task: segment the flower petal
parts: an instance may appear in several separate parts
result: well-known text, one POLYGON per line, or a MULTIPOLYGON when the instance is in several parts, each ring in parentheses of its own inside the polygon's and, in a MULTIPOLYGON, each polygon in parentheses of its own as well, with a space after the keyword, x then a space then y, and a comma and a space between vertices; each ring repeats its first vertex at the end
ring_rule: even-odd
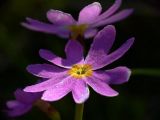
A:
POLYGON ((93 72, 93 76, 99 79, 108 84, 110 80, 110 76, 107 74, 106 74, 104 70, 97 70, 93 72))
POLYGON ((80 24, 88 24, 92 22, 90 21, 93 21, 96 17, 97 19, 97 17, 101 12, 102 8, 100 4, 101 3, 95 2, 85 7, 81 10, 79 15, 78 22, 80 24))
POLYGON ((89 95, 89 90, 87 84, 82 80, 76 80, 76 81, 72 89, 72 94, 75 102, 79 104, 84 102, 88 99, 89 95))
POLYGON ((21 23, 21 25, 31 30, 37 31, 39 32, 43 32, 51 34, 57 34, 58 36, 66 38, 69 37, 70 32, 69 32, 68 28, 67 30, 64 26, 59 26, 51 24, 44 23, 37 20, 32 19, 30 18, 26 18, 27 22, 25 22, 21 23))
POLYGON ((134 38, 131 38, 128 40, 120 47, 118 49, 107 56, 106 59, 105 58, 103 62, 102 60, 100 64, 103 66, 99 66, 99 68, 103 67, 115 61, 124 55, 129 49, 132 45, 134 41, 134 38))
POLYGON ((41 93, 34 93, 24 92, 23 90, 19 89, 17 89, 14 93, 14 94, 16 98, 16 100, 17 100, 23 103, 30 104, 31 104, 35 101, 39 99, 40 99, 41 95, 41 93))
POLYGON ((88 29, 84 34, 84 35, 85 38, 89 38, 93 37, 97 34, 98 30, 96 29, 88 29))
MULTIPOLYGON (((98 52, 97 54, 99 59, 92 57, 92 59, 88 60, 87 63, 88 64, 92 65, 94 71, 95 70, 99 69, 115 61, 124 55, 129 49, 132 45, 134 41, 134 38, 131 38, 125 42, 122 46, 113 52, 108 55, 99 57, 98 52)), ((96 54, 95 52, 94 54, 96 54)))
POLYGON ((68 61, 64 59, 55 55, 55 54, 48 50, 42 49, 40 49, 39 53, 40 57, 56 65, 60 67, 66 68, 70 68, 71 66, 71 64, 67 62, 68 61))
POLYGON ((117 96, 118 94, 118 92, 117 92, 111 88, 108 84, 97 78, 93 76, 91 77, 86 79, 87 84, 91 86, 96 92, 102 95, 110 97, 117 96))
POLYGON ((115 22, 117 22, 126 18, 133 12, 133 9, 127 9, 123 10, 117 13, 116 14, 109 17, 103 20, 100 20, 90 26, 95 27, 102 26, 107 24, 111 24, 115 22))
POLYGON ((107 18, 115 13, 119 8, 121 6, 122 0, 115 0, 115 3, 108 9, 99 16, 92 24, 94 24, 98 21, 100 21, 106 18, 107 18))
POLYGON ((57 25, 70 25, 75 23, 76 22, 70 14, 62 12, 63 11, 55 10, 52 9, 47 12, 47 17, 49 21, 57 25))
POLYGON ((23 26, 29 29, 42 32, 52 33, 56 33, 57 31, 58 26, 51 24, 44 23, 34 19, 30 18, 26 18, 26 20, 27 22, 22 23, 22 27, 23 26))
POLYGON ((29 111, 32 107, 32 105, 29 105, 21 103, 17 101, 8 101, 7 103, 7 107, 10 109, 6 110, 7 115, 11 117, 21 116, 22 115, 29 111))
POLYGON ((7 108, 11 109, 15 108, 20 104, 21 104, 19 101, 15 100, 9 100, 11 101, 7 101, 6 104, 7 108))
POLYGON ((95 38, 92 44, 88 54, 85 61, 88 64, 95 64, 102 59, 106 57, 106 56, 113 44, 115 39, 116 31, 114 27, 115 26, 109 25, 99 32, 98 33, 95 37, 95 38))
POLYGON ((83 55, 83 47, 82 46, 78 41, 74 40, 69 40, 67 44, 66 45, 65 50, 68 62, 69 62, 69 60, 72 65, 83 61, 84 60, 83 55))
POLYGON ((61 80, 63 81, 55 85, 51 88, 47 90, 43 93, 43 95, 41 99, 47 101, 56 101, 62 98, 70 92, 73 84, 74 84, 75 80, 74 80, 70 77, 65 78, 67 79, 61 80))
POLYGON ((109 70, 106 70, 105 73, 106 74, 109 76, 110 76, 110 80, 108 84, 120 84, 124 83, 128 81, 131 74, 131 70, 126 67, 121 67, 123 66, 119 67, 109 70))
POLYGON ((23 90, 26 92, 39 92, 44 91, 51 88, 55 85, 63 81, 63 79, 67 78, 67 74, 61 74, 61 76, 60 74, 58 78, 57 76, 50 79, 43 81, 45 82, 38 83, 34 85, 28 86, 23 90))
POLYGON ((71 68, 72 65, 83 61, 84 60, 83 57, 83 48, 77 41, 71 40, 67 43, 65 50, 67 58, 68 59, 64 59, 60 57, 58 57, 54 54, 51 52, 47 50, 41 49, 39 52, 40 56, 44 59, 58 66, 65 68, 71 68))
POLYGON ((128 81, 131 74, 131 70, 126 67, 122 66, 118 67, 115 68, 110 70, 102 71, 98 70, 94 71, 94 74, 93 75, 97 78, 108 84, 120 84, 124 83, 128 81))
POLYGON ((27 71, 32 74, 39 77, 46 78, 58 77, 65 73, 66 73, 67 70, 53 65, 45 64, 35 64, 27 66, 27 71))

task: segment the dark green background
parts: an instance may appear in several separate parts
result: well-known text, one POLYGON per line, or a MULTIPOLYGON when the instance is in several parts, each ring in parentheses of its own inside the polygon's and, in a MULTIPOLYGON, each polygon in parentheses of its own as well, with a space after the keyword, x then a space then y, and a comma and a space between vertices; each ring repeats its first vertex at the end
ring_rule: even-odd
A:
MULTIPOLYGON (((20 24, 28 16, 40 20, 47 21, 46 16, 46 12, 50 9, 56 9, 71 13, 77 20, 79 11, 85 6, 93 2, 93 0, 74 0, 76 1, 68 0, 1 0, 0 3, 0 98, 1 112, 5 107, 6 100, 13 99, 13 91, 17 88, 22 88, 32 83, 36 82, 37 78, 28 73, 25 69, 27 65, 34 63, 41 63, 45 62, 39 56, 37 51, 41 48, 46 48, 61 56, 64 56, 64 45, 66 44, 67 40, 52 35, 35 32, 23 28, 20 24)), ((156 77, 132 75, 130 81, 125 84, 112 87, 121 93, 118 97, 110 98, 104 97, 97 94, 91 90, 91 96, 85 104, 84 116, 84 120, 160 120, 160 78, 156 77)), ((125 65, 131 68, 160 68, 160 7, 159 0, 123 0, 123 4, 121 8, 135 8, 133 15, 123 21, 116 23, 115 25, 117 29, 117 37, 113 49, 116 48, 130 37, 135 36, 136 40, 134 45, 124 57, 105 68, 108 69, 121 65, 125 65)), ((61 112, 62 120, 73 120, 74 112, 74 102, 70 94, 63 99, 52 104, 61 112)), ((2 111, 0 114, 0 120, 7 120, 5 119, 14 120, 49 120, 41 111, 35 108, 33 110, 21 117, 15 118, 7 118, 2 111)), ((115 0, 101 0, 100 2, 103 7, 103 11, 107 9, 115 0)), ((89 46, 92 40, 86 40, 86 41, 89 46)))

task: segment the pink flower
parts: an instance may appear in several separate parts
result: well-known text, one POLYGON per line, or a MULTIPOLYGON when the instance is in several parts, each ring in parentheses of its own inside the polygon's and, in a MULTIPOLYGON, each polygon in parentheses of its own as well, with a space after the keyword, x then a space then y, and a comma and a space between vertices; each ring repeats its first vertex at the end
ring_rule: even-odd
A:
POLYGON ((106 25, 114 23, 124 19, 129 16, 132 12, 134 10, 130 9, 126 9, 119 11, 121 12, 116 13, 120 6, 122 1, 120 0, 116 0, 114 4, 107 10, 101 14, 102 8, 100 4, 101 3, 95 2, 91 4, 90 4, 82 9, 79 14, 78 21, 77 21, 69 14, 58 10, 54 10, 52 9, 47 12, 47 17, 50 23, 46 23, 35 20, 30 18, 26 18, 27 22, 22 23, 23 26, 31 30, 48 33, 53 34, 55 34, 61 37, 67 38, 71 37, 69 38, 75 39, 80 36, 82 37, 89 38, 95 36, 97 32, 97 27, 106 25))
POLYGON ((80 43, 74 40, 70 40, 67 44, 65 50, 67 58, 65 59, 57 56, 51 52, 47 50, 40 50, 40 56, 44 59, 52 63, 53 64, 34 64, 27 67, 28 72, 36 76, 41 78, 46 79, 45 81, 37 84, 26 87, 23 91, 30 92, 43 92, 41 100, 51 101, 55 101, 60 99, 66 95, 70 92, 72 92, 73 97, 76 103, 82 103, 88 99, 89 95, 89 89, 88 84, 92 88, 98 93, 104 96, 108 96, 110 97, 117 96, 119 92, 117 92, 110 87, 110 84, 120 84, 128 81, 130 76, 131 72, 127 67, 122 66, 109 70, 102 70, 100 69, 110 64, 118 59, 124 55, 128 50, 134 42, 134 38, 131 38, 124 43, 123 45, 113 52, 110 53, 110 50, 115 40, 116 32, 114 26, 109 25, 102 30, 96 35, 88 53, 88 54, 84 60, 83 53, 83 48, 80 43))

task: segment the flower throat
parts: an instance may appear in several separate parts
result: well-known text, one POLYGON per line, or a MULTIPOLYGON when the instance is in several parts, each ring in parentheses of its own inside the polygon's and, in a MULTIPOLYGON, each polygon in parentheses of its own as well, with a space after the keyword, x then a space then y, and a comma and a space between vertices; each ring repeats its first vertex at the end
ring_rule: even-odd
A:
POLYGON ((68 74, 75 78, 82 78, 91 76, 93 71, 92 72, 92 68, 91 65, 86 64, 82 65, 80 64, 76 64, 78 65, 73 65, 72 67, 68 72, 68 74))

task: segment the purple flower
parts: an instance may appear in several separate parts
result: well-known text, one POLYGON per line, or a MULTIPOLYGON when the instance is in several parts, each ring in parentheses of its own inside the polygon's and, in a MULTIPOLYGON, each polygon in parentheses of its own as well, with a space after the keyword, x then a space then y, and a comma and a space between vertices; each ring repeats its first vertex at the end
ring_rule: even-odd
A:
POLYGON ((33 104, 39 99, 40 99, 42 94, 40 93, 31 93, 25 92, 20 89, 17 89, 14 93, 16 100, 11 100, 6 103, 6 104, 8 108, 8 110, 6 110, 7 115, 11 117, 21 116, 22 115, 29 111, 32 107, 33 104))
POLYGON ((67 58, 65 59, 58 57, 54 54, 47 50, 40 49, 39 53, 42 58, 54 64, 55 65, 47 64, 34 64, 27 67, 28 72, 29 72, 36 76, 47 79, 49 79, 41 83, 26 87, 23 91, 30 92, 40 92, 44 91, 41 99, 48 101, 55 101, 60 99, 70 92, 72 92, 73 97, 76 103, 83 103, 89 96, 89 90, 88 85, 92 87, 96 92, 102 95, 112 97, 119 94, 108 85, 113 84, 120 84, 128 81, 130 76, 131 72, 127 67, 120 66, 110 70, 99 70, 102 68, 109 64, 110 64, 118 59, 126 53, 133 43, 134 38, 128 39, 123 45, 113 52, 109 53, 113 43, 115 39, 116 33, 114 26, 109 25, 102 30, 96 35, 86 58, 84 60, 83 53, 83 47, 78 42, 74 40, 70 40, 67 44, 65 50, 67 58))
POLYGON ((100 4, 101 3, 95 2, 91 4, 90 4, 82 9, 79 14, 78 21, 75 20, 70 14, 62 12, 63 11, 54 10, 52 9, 47 12, 47 17, 50 22, 51 23, 44 23, 30 18, 26 18, 27 22, 22 23, 23 26, 31 30, 48 33, 57 35, 64 38, 67 38, 72 37, 70 38, 75 39, 79 36, 86 37, 84 38, 89 38, 95 36, 97 32, 97 27, 102 26, 109 24, 114 23, 121 20, 125 19, 127 17, 132 13, 133 9, 124 9, 117 13, 115 13, 119 8, 121 5, 122 0, 116 0, 114 4, 106 11, 102 13, 101 14, 102 8, 100 4))

